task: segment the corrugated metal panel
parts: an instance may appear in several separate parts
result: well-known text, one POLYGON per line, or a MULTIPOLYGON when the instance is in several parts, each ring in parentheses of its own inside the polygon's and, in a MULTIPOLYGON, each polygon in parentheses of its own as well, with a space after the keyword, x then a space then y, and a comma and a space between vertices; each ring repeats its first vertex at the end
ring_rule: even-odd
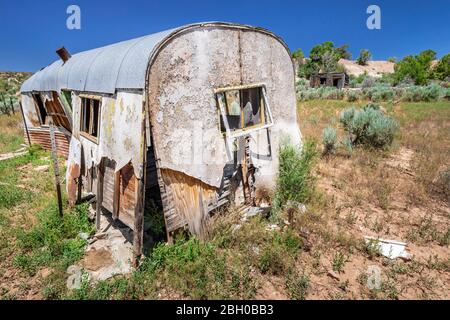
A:
MULTIPOLYGON (((38 144, 43 147, 43 149, 51 151, 51 143, 49 129, 40 129, 30 128, 29 131, 30 139, 32 144, 38 144)), ((55 131, 56 144, 57 150, 57 154, 66 158, 68 158, 69 150, 69 139, 62 133, 58 131, 55 131)))
MULTIPOLYGON (((115 94, 116 89, 144 89, 147 68, 155 48, 167 39, 174 33, 184 31, 185 29, 202 26, 232 27, 245 28, 262 31, 276 37, 275 35, 265 29, 238 24, 219 22, 205 22, 187 25, 138 38, 75 54, 64 64, 59 60, 38 72, 24 82, 21 88, 21 92, 42 91, 58 91, 62 89, 115 94)), ((283 43, 287 50, 287 46, 283 43)))
POLYGON ((35 74, 26 81, 24 83, 21 88, 21 92, 41 91, 58 91, 62 89, 69 89, 82 91, 108 93, 114 93, 116 88, 133 89, 143 89, 145 85, 145 76, 151 53, 156 45, 177 29, 169 30, 99 48, 75 54, 64 65, 60 59, 35 74))

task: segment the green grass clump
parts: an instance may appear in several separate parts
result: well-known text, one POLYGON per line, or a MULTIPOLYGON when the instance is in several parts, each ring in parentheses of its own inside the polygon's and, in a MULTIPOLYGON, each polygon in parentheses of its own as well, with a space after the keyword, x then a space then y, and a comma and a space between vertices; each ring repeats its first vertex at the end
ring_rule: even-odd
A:
POLYGON ((15 256, 14 263, 19 267, 30 274, 34 274, 39 267, 43 266, 50 267, 54 267, 64 270, 76 261, 81 258, 87 241, 82 239, 78 236, 80 232, 85 232, 89 233, 93 232, 93 226, 88 220, 88 205, 86 204, 76 206, 72 211, 65 211, 63 217, 60 217, 56 203, 52 204, 37 214, 38 222, 28 231, 20 229, 16 230, 18 252, 15 256))
POLYGON ((290 201, 303 203, 310 198, 314 190, 314 183, 315 179, 312 173, 313 166, 317 157, 316 143, 312 140, 307 140, 301 149, 287 141, 281 143, 279 155, 279 171, 277 179, 277 187, 273 205, 275 212, 280 209, 290 201))

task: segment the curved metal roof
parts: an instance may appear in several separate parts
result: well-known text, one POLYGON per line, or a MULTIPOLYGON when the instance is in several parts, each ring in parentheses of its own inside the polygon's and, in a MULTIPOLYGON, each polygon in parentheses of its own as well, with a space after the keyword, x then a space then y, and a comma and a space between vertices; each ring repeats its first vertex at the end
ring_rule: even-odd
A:
POLYGON ((24 82, 21 88, 21 92, 43 91, 58 91, 66 89, 89 92, 109 93, 114 94, 117 88, 124 89, 143 89, 145 85, 147 68, 158 47, 175 34, 191 27, 208 26, 223 26, 245 28, 249 28, 262 31, 276 37, 289 50, 282 40, 267 30, 233 23, 213 22, 208 22, 188 25, 121 42, 75 54, 65 63, 61 60, 56 61, 48 66, 37 72, 24 82))

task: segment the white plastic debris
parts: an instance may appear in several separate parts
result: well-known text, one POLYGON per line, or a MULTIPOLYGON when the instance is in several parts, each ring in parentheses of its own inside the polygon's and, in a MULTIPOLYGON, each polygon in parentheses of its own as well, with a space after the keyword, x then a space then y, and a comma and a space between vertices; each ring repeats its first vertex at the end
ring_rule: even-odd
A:
POLYGON ((85 232, 81 232, 77 235, 82 239, 84 240, 88 240, 89 236, 89 234, 85 232))
POLYGON ((412 258, 412 255, 406 251, 406 243, 393 240, 382 239, 368 236, 366 236, 365 239, 366 244, 373 246, 378 250, 380 254, 386 257, 391 259, 402 258, 408 260, 412 258))
POLYGON ((271 224, 267 226, 266 229, 268 231, 273 231, 278 230, 281 228, 276 224, 271 224))

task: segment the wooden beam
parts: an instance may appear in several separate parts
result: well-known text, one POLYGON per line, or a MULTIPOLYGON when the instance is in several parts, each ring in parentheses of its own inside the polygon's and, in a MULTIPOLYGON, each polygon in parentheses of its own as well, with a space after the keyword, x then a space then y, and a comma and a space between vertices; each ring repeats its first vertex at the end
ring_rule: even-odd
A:
POLYGON ((58 207, 60 216, 64 215, 63 214, 62 198, 60 182, 59 171, 58 161, 57 154, 57 150, 55 134, 55 128, 54 126, 52 117, 50 115, 49 120, 49 128, 51 144, 53 165, 55 178, 55 182, 58 201, 58 207))
POLYGON ((139 259, 142 254, 143 239, 144 215, 144 191, 145 187, 144 182, 144 167, 142 164, 139 171, 141 176, 137 180, 136 188, 135 207, 135 214, 133 236, 133 241, 134 263, 135 267, 137 267, 139 263, 139 259))
POLYGON ((120 193, 120 184, 121 174, 120 170, 114 173, 114 183, 113 202, 113 209, 112 216, 114 220, 118 219, 119 215, 119 211, 120 193))
POLYGON ((19 104, 22 115, 23 120, 24 124, 24 126, 27 136, 27 138, 29 146, 31 146, 31 142, 29 133, 25 118, 23 110, 22 104, 19 100, 19 104))
POLYGON ((96 217, 96 226, 97 230, 100 230, 100 222, 102 209, 103 197, 103 191, 104 171, 104 163, 103 158, 102 158, 97 166, 97 190, 96 217))

